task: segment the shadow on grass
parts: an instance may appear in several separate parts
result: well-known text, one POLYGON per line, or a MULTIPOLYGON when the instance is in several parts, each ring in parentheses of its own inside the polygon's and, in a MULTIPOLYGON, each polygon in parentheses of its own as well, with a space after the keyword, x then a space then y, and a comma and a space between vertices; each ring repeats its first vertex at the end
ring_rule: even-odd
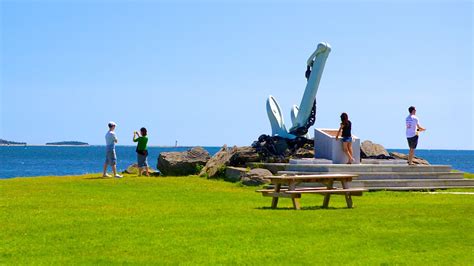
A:
POLYGON ((87 180, 98 180, 105 179, 103 180, 108 179, 113 179, 113 177, 104 177, 100 176, 98 177, 87 177, 82 179, 87 180))
POLYGON ((281 207, 277 208, 265 207, 258 207, 254 209, 265 210, 273 210, 277 211, 292 210, 298 211, 305 210, 335 210, 350 209, 346 207, 339 208, 331 207, 324 208, 321 206, 308 206, 304 207, 300 207, 302 208, 300 210, 296 210, 292 207, 281 207))

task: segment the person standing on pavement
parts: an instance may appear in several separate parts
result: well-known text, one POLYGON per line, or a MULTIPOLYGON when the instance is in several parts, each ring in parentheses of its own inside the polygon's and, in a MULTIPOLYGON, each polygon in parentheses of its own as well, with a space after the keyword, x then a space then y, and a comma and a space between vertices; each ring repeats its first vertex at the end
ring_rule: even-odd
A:
POLYGON ((416 115, 416 109, 413 105, 408 108, 409 114, 406 118, 406 135, 408 143, 409 148, 408 163, 409 165, 413 165, 413 159, 416 147, 417 147, 418 141, 419 135, 418 137, 418 132, 425 131, 426 129, 422 127, 419 123, 419 119, 416 115))

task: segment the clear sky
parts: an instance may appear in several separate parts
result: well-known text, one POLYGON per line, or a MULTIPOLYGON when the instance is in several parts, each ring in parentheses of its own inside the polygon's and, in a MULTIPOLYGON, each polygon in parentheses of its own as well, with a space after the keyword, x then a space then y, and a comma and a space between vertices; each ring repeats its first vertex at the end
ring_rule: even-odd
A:
POLYGON ((217 1, 13 1, 1 0, 1 7, 1 93, 0 138, 37 144, 55 141, 76 140, 103 145, 108 120, 116 121, 120 144, 130 145, 133 131, 143 126, 148 127, 151 145, 173 145, 176 139, 179 145, 250 145, 259 135, 272 133, 264 105, 269 94, 276 97, 289 125, 291 105, 300 103, 306 83, 304 76, 306 60, 320 41, 327 41, 332 47, 319 87, 316 128, 338 128, 340 112, 347 112, 353 124, 353 134, 364 140, 369 139, 388 148, 406 148, 405 119, 409 105, 416 105, 421 124, 428 129, 420 138, 419 149, 474 149, 473 36, 473 1, 232 1, 224 3, 217 1))

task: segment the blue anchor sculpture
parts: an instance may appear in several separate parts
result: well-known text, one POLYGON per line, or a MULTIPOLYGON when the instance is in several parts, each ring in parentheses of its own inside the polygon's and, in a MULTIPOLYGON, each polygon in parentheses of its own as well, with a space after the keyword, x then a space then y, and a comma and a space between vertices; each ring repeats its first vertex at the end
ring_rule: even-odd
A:
POLYGON ((293 139, 304 136, 309 137, 308 133, 308 128, 314 124, 315 120, 315 98, 327 58, 332 49, 329 44, 325 42, 320 42, 315 50, 311 55, 307 61, 307 69, 306 73, 307 83, 300 105, 293 105, 291 112, 292 127, 288 130, 285 125, 281 110, 275 98, 270 95, 266 103, 267 111, 272 130, 272 136, 277 136, 289 139, 293 139))

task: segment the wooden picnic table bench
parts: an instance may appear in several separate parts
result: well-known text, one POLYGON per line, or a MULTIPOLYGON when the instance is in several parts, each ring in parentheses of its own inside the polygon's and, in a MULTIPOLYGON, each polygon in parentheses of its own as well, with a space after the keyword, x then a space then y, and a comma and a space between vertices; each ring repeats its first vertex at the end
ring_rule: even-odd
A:
POLYGON ((279 197, 286 198, 291 198, 294 209, 301 209, 299 200, 302 194, 319 194, 324 195, 323 208, 327 208, 329 203, 330 197, 332 194, 345 195, 346 202, 348 208, 352 208, 353 205, 351 196, 362 196, 362 193, 368 190, 363 188, 349 188, 349 182, 358 175, 348 174, 321 174, 317 175, 292 175, 268 176, 264 178, 270 179, 272 184, 274 184, 274 189, 267 189, 257 190, 257 192, 261 192, 263 196, 272 197, 272 203, 271 208, 277 208, 279 197), (324 184, 324 186, 316 187, 298 187, 296 186, 302 183, 317 183, 324 184), (334 187, 334 182, 341 182, 342 188, 338 188, 334 187))

